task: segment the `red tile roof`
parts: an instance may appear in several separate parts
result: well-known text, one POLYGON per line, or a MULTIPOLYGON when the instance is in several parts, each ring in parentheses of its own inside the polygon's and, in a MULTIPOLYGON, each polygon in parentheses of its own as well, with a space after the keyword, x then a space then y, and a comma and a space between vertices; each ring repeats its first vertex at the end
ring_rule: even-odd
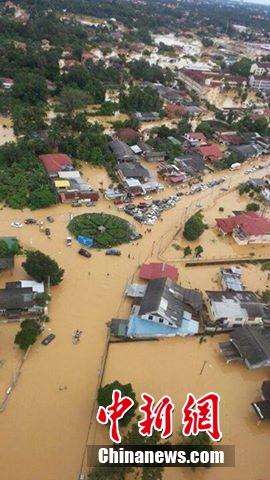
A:
POLYGON ((51 173, 60 171, 66 166, 72 166, 72 162, 70 158, 65 154, 57 153, 53 153, 55 154, 47 154, 39 155, 39 159, 43 164, 48 173, 51 173))
POLYGON ((167 104, 165 108, 167 116, 171 117, 175 116, 184 115, 188 112, 187 108, 183 105, 177 104, 167 104))
POLYGON ((208 158, 212 160, 217 160, 222 158, 223 156, 223 152, 215 145, 208 145, 204 146, 201 146, 197 148, 198 151, 203 157, 208 158))
POLYGON ((220 138, 224 141, 228 142, 231 144, 236 145, 240 145, 242 141, 241 137, 235 133, 231 133, 227 132, 229 133, 222 133, 220 134, 220 138))
POLYGON ((248 212, 233 217, 216 219, 216 222, 218 226, 224 233, 228 234, 232 234, 234 229, 237 227, 241 229, 243 233, 247 236, 257 236, 261 235, 270 234, 270 219, 261 216, 254 212, 248 212))
POLYGON ((139 136, 139 133, 135 130, 131 128, 122 128, 118 130, 117 133, 118 138, 124 141, 125 140, 129 140, 135 138, 139 136))
POLYGON ((173 282, 177 282, 178 278, 178 270, 173 266, 163 263, 152 263, 148 264, 145 264, 141 267, 139 275, 141 279, 150 280, 160 278, 165 278, 163 277, 170 278, 173 282))

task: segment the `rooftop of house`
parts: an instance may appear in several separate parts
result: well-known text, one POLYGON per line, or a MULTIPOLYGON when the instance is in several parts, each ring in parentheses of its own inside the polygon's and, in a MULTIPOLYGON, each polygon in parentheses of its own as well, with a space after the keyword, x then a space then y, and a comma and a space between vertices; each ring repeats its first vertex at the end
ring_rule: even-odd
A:
POLYGON ((218 160, 222 158, 223 156, 223 152, 215 145, 208 145, 204 146, 199 146, 197 149, 198 152, 205 158, 213 159, 214 160, 218 160))
POLYGON ((232 217, 216 219, 217 226, 226 234, 232 234, 235 228, 240 228, 243 233, 247 236, 254 236, 270 234, 270 219, 259 215, 255 212, 246 212, 232 217))
POLYGON ((231 337, 231 341, 238 351, 245 362, 251 368, 255 368, 263 364, 270 364, 270 329, 266 329, 253 326, 244 326, 236 329, 232 332, 231 337))
POLYGON ((170 278, 173 282, 177 282, 178 278, 178 271, 175 267, 165 263, 152 263, 148 264, 144 264, 141 268, 139 274, 140 278, 148 280, 160 278, 170 278))
POLYGON ((51 154, 45 154, 39 155, 39 159, 43 164, 48 173, 52 173, 56 172, 70 168, 72 168, 72 161, 68 155, 60 153, 53 153, 51 154))
POLYGON ((148 170, 142 165, 138 162, 123 162, 119 165, 119 169, 122 173, 125 178, 136 178, 141 177, 146 178, 150 178, 150 174, 148 170))
POLYGON ((178 285, 168 278, 157 278, 149 281, 145 295, 142 300, 139 311, 139 316, 159 311, 164 311, 164 314, 172 320, 178 325, 181 325, 183 317, 183 313, 185 310, 197 314, 202 308, 202 295, 198 290, 186 289, 178 285))
POLYGON ((0 309, 7 310, 17 310, 31 308, 34 304, 34 298, 35 294, 32 287, 18 287, 12 288, 6 284, 6 288, 0 290, 0 309))
POLYGON ((242 142, 242 138, 235 132, 221 132, 220 135, 220 139, 233 145, 240 145, 242 142))
POLYGON ((207 142, 207 140, 205 136, 202 132, 190 132, 185 135, 185 136, 187 139, 196 140, 203 142, 207 142))
POLYGON ((116 139, 109 142, 109 146, 112 151, 115 155, 119 161, 123 161, 127 160, 132 161, 136 161, 137 157, 128 145, 124 142, 116 139))
POLYGON ((211 307, 216 320, 225 318, 236 319, 240 318, 241 319, 250 320, 254 318, 269 319, 269 310, 257 297, 253 292, 247 291, 238 291, 226 290, 224 291, 206 291, 206 294, 211 303, 211 307))
POLYGON ((201 172, 205 169, 205 162, 201 155, 200 155, 196 153, 192 153, 179 157, 175 158, 175 163, 180 166, 183 171, 192 175, 201 172))
POLYGON ((118 130, 117 130, 116 134, 120 140, 128 140, 133 139, 138 137, 139 133, 135 130, 131 128, 122 128, 118 130))

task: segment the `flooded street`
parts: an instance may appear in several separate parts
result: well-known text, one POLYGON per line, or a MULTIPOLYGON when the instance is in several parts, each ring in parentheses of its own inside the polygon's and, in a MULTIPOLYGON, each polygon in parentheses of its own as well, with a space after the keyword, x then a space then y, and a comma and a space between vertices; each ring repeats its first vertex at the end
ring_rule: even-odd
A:
MULTIPOLYGON (((184 286, 190 283, 195 287, 205 288, 212 285, 218 269, 187 269, 178 259, 182 254, 171 247, 172 240, 184 220, 196 207, 198 200, 209 210, 209 220, 213 219, 222 200, 226 217, 235 204, 240 207, 239 199, 234 192, 222 196, 218 187, 191 197, 183 197, 176 207, 163 213, 163 221, 156 222, 150 233, 146 233, 146 226, 137 224, 137 232, 144 234, 138 245, 128 244, 121 247, 122 257, 106 257, 104 251, 94 251, 90 260, 77 255, 78 245, 74 240, 72 247, 66 248, 65 241, 70 214, 77 215, 85 212, 104 211, 132 220, 104 199, 100 199, 95 208, 74 209, 68 205, 61 205, 35 212, 11 210, 7 208, 0 209, 0 236, 17 235, 24 248, 37 248, 54 258, 65 270, 64 280, 60 285, 51 289, 52 299, 49 308, 50 321, 47 325, 43 337, 51 331, 56 334, 56 340, 46 347, 40 344, 42 337, 34 345, 24 366, 18 383, 11 395, 6 410, 0 414, 1 455, 4 459, 1 466, 1 479, 40 480, 77 480, 81 467, 84 449, 88 439, 89 418, 94 403, 107 332, 106 323, 113 318, 128 313, 130 305, 123 297, 123 290, 144 260, 175 257, 180 273, 179 280, 184 286), (29 216, 43 220, 49 215, 54 216, 56 222, 51 225, 52 239, 48 239, 35 225, 16 229, 10 226, 11 221, 22 221, 29 216), (83 331, 81 342, 77 345, 72 344, 72 334, 77 328, 83 331), (63 385, 67 385, 67 390, 58 390, 63 385)), ((232 364, 227 366, 218 352, 217 343, 220 337, 216 337, 199 346, 198 338, 177 339, 131 344, 111 345, 106 366, 104 382, 116 380, 132 383, 139 395, 144 389, 155 395, 170 394, 177 405, 181 407, 188 391, 197 395, 213 390, 221 394, 222 400, 221 414, 224 444, 236 444, 237 469, 233 470, 214 469, 196 473, 197 478, 214 480, 238 480, 244 478, 262 480, 269 480, 268 451, 269 423, 258 425, 249 403, 258 398, 261 382, 268 378, 268 372, 262 370, 251 372, 240 365, 232 364), (204 359, 208 362, 203 374, 199 375, 204 359)), ((9 385, 13 372, 20 359, 20 354, 13 344, 18 325, 0 324, 0 359, 5 361, 0 368, 1 396, 9 385)), ((106 187, 111 183, 104 170, 83 166, 84 175, 93 187, 106 187)), ((246 275, 249 288, 267 279, 259 267, 253 265, 246 268, 252 273, 246 275)), ((13 275, 9 273, 0 276, 1 287, 7 281, 27 278, 20 266, 22 258, 18 257, 13 275)), ((240 171, 230 173, 231 188, 239 183, 242 175, 240 171)), ((215 235, 211 228, 205 234, 205 250, 215 235)), ((190 479, 192 474, 188 471, 177 472, 177 478, 190 479)), ((167 469, 164 480, 176 478, 174 469, 167 469)), ((174 188, 165 188, 160 196, 164 197, 174 193, 174 188)), ((221 238, 215 252, 222 250, 227 241, 221 238)), ((183 242, 178 236, 175 241, 183 242)))

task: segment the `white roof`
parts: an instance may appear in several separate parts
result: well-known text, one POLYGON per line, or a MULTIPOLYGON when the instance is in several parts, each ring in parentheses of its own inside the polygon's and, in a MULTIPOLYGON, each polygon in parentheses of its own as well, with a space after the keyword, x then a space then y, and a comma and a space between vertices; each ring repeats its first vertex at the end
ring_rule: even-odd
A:
POLYGON ((124 180, 129 187, 141 187, 141 182, 139 180, 132 178, 124 180))
POLYGON ((44 293, 45 289, 44 288, 44 283, 42 282, 40 283, 35 281, 31 281, 23 280, 24 281, 20 281, 22 288, 32 288, 34 292, 39 293, 44 293))
POLYGON ((142 152, 141 148, 137 145, 132 146, 130 147, 132 151, 136 154, 138 154, 142 152))
POLYGON ((58 174, 59 178, 65 179, 69 179, 73 178, 75 179, 80 178, 80 172, 78 171, 59 171, 58 174))

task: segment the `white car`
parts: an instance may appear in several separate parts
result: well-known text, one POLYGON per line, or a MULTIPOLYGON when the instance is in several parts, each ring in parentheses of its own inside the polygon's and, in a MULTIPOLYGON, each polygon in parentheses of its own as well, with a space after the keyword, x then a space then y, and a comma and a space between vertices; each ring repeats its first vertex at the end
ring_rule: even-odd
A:
POLYGON ((19 222, 13 222, 12 221, 11 226, 17 228, 22 228, 23 226, 23 224, 19 222))
POLYGON ((143 196, 144 200, 148 201, 152 199, 152 197, 148 195, 144 196, 144 198, 143 196))

